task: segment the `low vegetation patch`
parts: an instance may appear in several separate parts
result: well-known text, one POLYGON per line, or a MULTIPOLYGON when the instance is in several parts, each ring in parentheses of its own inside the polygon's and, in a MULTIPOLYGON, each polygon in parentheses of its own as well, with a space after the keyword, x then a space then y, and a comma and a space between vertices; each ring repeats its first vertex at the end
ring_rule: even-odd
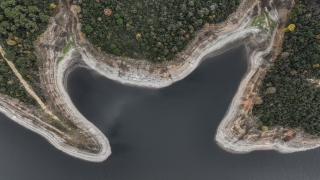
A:
POLYGON ((56 63, 57 66, 62 60, 63 60, 64 56, 70 49, 73 43, 73 41, 69 38, 71 37, 68 37, 68 41, 64 48, 63 49, 63 56, 59 57, 56 63))
POLYGON ((267 32, 271 32, 276 26, 276 22, 273 21, 269 16, 267 12, 263 11, 262 11, 260 15, 258 16, 252 21, 251 26, 256 26, 261 28, 267 31, 267 32))

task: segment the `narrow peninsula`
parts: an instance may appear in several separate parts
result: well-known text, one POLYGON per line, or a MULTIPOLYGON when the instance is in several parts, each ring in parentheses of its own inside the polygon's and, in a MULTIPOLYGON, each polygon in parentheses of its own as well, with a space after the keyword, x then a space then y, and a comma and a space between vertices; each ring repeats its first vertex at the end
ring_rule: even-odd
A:
MULTIPOLYGON (((274 85, 263 85, 265 77, 274 66, 277 58, 287 56, 289 52, 281 52, 285 34, 294 31, 295 25, 286 23, 295 4, 293 0, 234 0, 222 1, 185 1, 177 2, 164 0, 157 2, 126 2, 98 0, 50 1, 35 0, 32 4, 21 0, 14 1, 4 0, 0 5, 0 52, 2 57, 0 61, 0 111, 14 121, 46 138, 50 143, 60 150, 74 157, 93 162, 102 162, 110 156, 111 148, 107 137, 77 110, 66 91, 67 77, 73 69, 80 66, 91 69, 108 78, 123 84, 149 88, 163 88, 183 79, 196 69, 205 57, 217 55, 243 43, 247 49, 248 69, 226 114, 217 130, 215 141, 219 146, 228 151, 236 153, 245 153, 255 150, 267 150, 272 149, 285 153, 307 150, 320 146, 320 138, 314 133, 306 132, 298 125, 294 127, 279 124, 269 123, 268 116, 263 116, 264 98, 278 91, 274 85), (261 86, 268 90, 264 94, 260 92, 261 86), (14 20, 19 14, 20 22, 14 20), (160 3, 167 3, 161 8, 160 3)), ((319 85, 319 81, 311 76, 307 82, 315 87, 319 85)), ((301 72, 290 70, 294 75, 301 72)), ((318 68, 319 64, 314 63, 314 69, 318 68)))

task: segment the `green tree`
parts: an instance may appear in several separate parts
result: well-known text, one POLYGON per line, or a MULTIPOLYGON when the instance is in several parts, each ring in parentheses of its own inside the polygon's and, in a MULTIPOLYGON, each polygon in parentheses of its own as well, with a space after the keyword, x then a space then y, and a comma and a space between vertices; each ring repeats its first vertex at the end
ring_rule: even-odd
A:
POLYGON ((88 25, 87 24, 84 28, 84 32, 87 34, 91 34, 93 31, 93 30, 92 26, 88 25))
POLYGON ((111 44, 110 47, 112 50, 117 48, 118 47, 114 44, 111 44))
POLYGON ((113 51, 113 54, 118 56, 121 55, 121 50, 117 48, 116 47, 113 51))
POLYGON ((123 19, 119 18, 121 19, 117 19, 117 21, 116 21, 118 25, 124 24, 123 23, 123 19))

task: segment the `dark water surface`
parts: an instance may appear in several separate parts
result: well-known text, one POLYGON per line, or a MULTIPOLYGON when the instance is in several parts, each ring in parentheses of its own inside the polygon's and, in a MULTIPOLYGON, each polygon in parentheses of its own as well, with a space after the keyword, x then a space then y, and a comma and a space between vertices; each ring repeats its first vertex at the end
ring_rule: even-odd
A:
POLYGON ((102 163, 91 163, 76 159, 65 154, 56 149, 39 136, 21 127, 1 114, 0 119, 0 180, 71 180, 75 179, 88 180, 230 180, 253 180, 288 179, 293 180, 310 179, 320 179, 320 149, 304 152, 284 155, 273 151, 263 151, 242 155, 236 155, 224 151, 215 144, 213 139, 217 127, 228 107, 246 70, 246 62, 245 51, 243 47, 237 47, 205 62, 185 79, 166 88, 155 90, 124 86, 95 74, 85 69, 78 68, 70 75, 68 83, 68 90, 72 99, 81 112, 101 130, 110 140, 113 153, 109 159, 102 163))

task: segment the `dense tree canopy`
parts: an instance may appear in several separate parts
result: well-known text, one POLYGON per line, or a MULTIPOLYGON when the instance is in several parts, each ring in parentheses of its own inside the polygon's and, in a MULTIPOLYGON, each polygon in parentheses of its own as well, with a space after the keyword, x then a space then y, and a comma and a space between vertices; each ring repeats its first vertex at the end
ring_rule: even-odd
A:
POLYGON ((320 5, 319 1, 311 0, 298 0, 290 15, 287 28, 284 29, 285 33, 285 38, 283 46, 283 52, 275 62, 275 64, 268 72, 260 89, 260 95, 263 99, 263 103, 259 105, 255 105, 253 109, 253 115, 259 117, 263 125, 270 126, 282 126, 294 128, 301 127, 308 133, 313 134, 320 135, 320 88, 310 83, 307 79, 320 79, 320 5), (275 91, 267 93, 271 86, 275 91))
MULTIPOLYGON (((59 0, 0 0, 0 43, 7 53, 5 57, 13 62, 21 74, 32 86, 34 90, 40 94, 40 89, 37 85, 39 82, 39 78, 37 74, 39 64, 41 64, 41 61, 37 59, 34 53, 34 44, 38 37, 47 26, 47 22, 55 9, 50 7, 50 3, 57 3, 59 0)), ((20 85, 19 81, 15 78, 11 70, 4 60, 0 58, 0 93, 4 93, 22 100, 22 101, 34 104, 35 102, 24 90, 20 85)))
POLYGON ((118 1, 120 0, 83 0, 79 4, 82 8, 80 19, 83 26, 83 31, 86 33, 89 40, 103 51, 117 55, 154 61, 159 60, 172 60, 177 53, 183 50, 194 36, 196 31, 206 26, 223 21, 233 12, 235 11, 241 0, 218 0, 214 1, 210 0, 160 0, 154 1, 132 0, 118 1))

